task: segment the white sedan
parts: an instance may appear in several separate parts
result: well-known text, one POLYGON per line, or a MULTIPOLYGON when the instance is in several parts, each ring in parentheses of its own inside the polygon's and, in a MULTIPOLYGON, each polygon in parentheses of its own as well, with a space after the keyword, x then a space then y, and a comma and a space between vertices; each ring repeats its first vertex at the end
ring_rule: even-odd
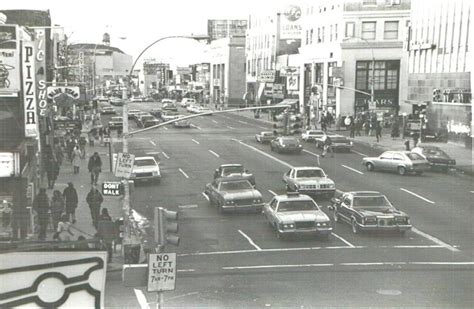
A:
POLYGON ((161 175, 159 165, 156 161, 154 157, 150 156, 146 156, 142 157, 135 157, 134 164, 130 178, 136 182, 143 181, 150 181, 154 182, 159 183, 161 179, 161 175))

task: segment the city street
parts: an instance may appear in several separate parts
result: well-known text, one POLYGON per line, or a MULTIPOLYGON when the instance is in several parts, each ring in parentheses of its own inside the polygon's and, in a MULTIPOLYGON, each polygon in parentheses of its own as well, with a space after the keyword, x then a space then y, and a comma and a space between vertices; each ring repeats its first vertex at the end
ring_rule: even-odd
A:
MULTIPOLYGON (((355 302, 359 306, 469 306, 472 302, 473 253, 472 232, 472 179, 430 172, 420 176, 400 176, 396 174, 369 172, 360 164, 363 156, 379 155, 372 148, 356 144, 352 153, 336 153, 334 157, 321 158, 314 144, 305 143, 302 155, 287 155, 271 153, 269 145, 258 144, 253 137, 258 131, 271 130, 269 123, 247 118, 235 113, 192 118, 192 128, 180 129, 169 126, 134 135, 128 145, 137 156, 150 154, 159 159, 163 179, 160 184, 142 184, 135 187, 131 198, 134 209, 152 219, 153 208, 158 206, 180 211, 180 247, 167 246, 167 251, 178 253, 178 269, 177 290, 165 294, 166 306, 289 306, 293 307, 330 306, 347 306, 355 302), (257 188, 268 202, 274 194, 285 194, 282 175, 292 166, 318 166, 318 161, 340 191, 363 190, 375 190, 385 194, 395 206, 409 214, 414 228, 403 236, 396 234, 367 233, 354 235, 349 225, 342 223, 334 224, 334 229, 329 241, 309 237, 280 240, 261 214, 220 214, 203 193, 205 184, 211 181, 214 170, 222 163, 241 163, 256 176, 257 188)), ((122 304, 136 305, 136 291, 122 287, 120 275, 108 275, 107 297, 111 306, 122 304)), ((131 103, 128 108, 146 110, 160 105, 156 103, 131 103)), ((317 203, 330 215, 328 199, 316 199, 317 203)), ((145 292, 147 302, 154 303, 156 296, 145 292)), ((121 143, 115 143, 114 148, 120 151, 121 143)), ((130 131, 137 129, 132 123, 130 131)))

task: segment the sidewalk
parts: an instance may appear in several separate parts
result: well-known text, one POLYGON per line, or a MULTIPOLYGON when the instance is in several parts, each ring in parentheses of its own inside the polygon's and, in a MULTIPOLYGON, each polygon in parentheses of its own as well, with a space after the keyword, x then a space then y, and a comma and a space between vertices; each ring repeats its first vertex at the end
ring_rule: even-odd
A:
MULTIPOLYGON (((461 174, 472 176, 474 176, 473 162, 474 160, 472 149, 467 148, 463 145, 447 142, 449 143, 422 143, 426 145, 433 145, 438 147, 444 151, 456 161, 456 170, 461 174)), ((382 132, 382 137, 379 142, 376 142, 375 136, 365 136, 364 132, 361 131, 362 136, 356 136, 353 140, 357 143, 363 144, 382 152, 386 150, 405 150, 404 144, 405 140, 400 137, 391 139, 389 129, 384 129, 382 132)), ((268 124, 272 124, 276 122, 270 120, 267 113, 261 113, 259 119, 255 119, 253 111, 245 111, 237 113, 237 114, 244 117, 254 119, 268 124)), ((347 136, 351 133, 343 127, 339 130, 333 125, 328 131, 347 136)), ((410 144, 413 145, 413 141, 410 137, 410 144)))
MULTIPOLYGON (((85 158, 81 160, 81 164, 79 174, 73 174, 73 167, 66 157, 63 161, 58 177, 53 190, 47 190, 48 196, 51 198, 54 189, 63 192, 69 182, 73 183, 78 195, 78 206, 76 210, 76 222, 73 226, 74 239, 82 235, 88 240, 92 238, 97 231, 93 225, 89 207, 86 201, 86 197, 91 188, 91 181, 90 174, 88 170, 88 162, 89 158, 94 152, 98 152, 102 160, 102 171, 99 177, 97 188, 101 193, 102 189, 102 183, 105 181, 117 181, 117 179, 110 170, 108 148, 100 145, 96 140, 94 146, 86 146, 86 154, 85 158)), ((118 218, 122 217, 121 197, 103 196, 104 200, 101 208, 107 208, 112 219, 114 221, 118 218)), ((118 252, 114 253, 112 263, 109 263, 108 270, 122 267, 123 259, 120 253, 120 247, 116 247, 118 252)), ((53 231, 48 231, 47 240, 52 240, 53 231)))

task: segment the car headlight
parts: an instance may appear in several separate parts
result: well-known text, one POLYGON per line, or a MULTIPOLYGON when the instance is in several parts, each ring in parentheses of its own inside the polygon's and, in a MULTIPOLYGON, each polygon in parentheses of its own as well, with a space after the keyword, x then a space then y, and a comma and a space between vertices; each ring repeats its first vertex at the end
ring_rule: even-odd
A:
POLYGON ((329 222, 316 222, 316 226, 319 227, 325 227, 329 226, 329 222))
POLYGON ((377 220, 376 217, 365 217, 364 220, 365 223, 368 224, 375 224, 377 220))
POLYGON ((253 203, 260 203, 263 201, 259 198, 255 199, 254 198, 253 203))
POLYGON ((351 140, 350 143, 351 147, 353 144, 353 142, 351 140))
POLYGON ((297 147, 301 148, 302 146, 300 143, 297 147))
POLYGON ((234 203, 234 201, 232 200, 229 200, 225 201, 225 204, 228 205, 233 205, 234 203))
POLYGON ((158 171, 153 171, 152 174, 154 176, 158 176, 159 175, 158 171))
POLYGON ((287 146, 284 144, 281 145, 283 148, 287 146))
POLYGON ((284 223, 286 224, 282 224, 280 225, 284 228, 282 229, 290 229, 294 228, 294 224, 292 223, 284 223))
POLYGON ((335 184, 333 183, 331 183, 327 185, 329 186, 327 187, 331 188, 335 188, 335 184))

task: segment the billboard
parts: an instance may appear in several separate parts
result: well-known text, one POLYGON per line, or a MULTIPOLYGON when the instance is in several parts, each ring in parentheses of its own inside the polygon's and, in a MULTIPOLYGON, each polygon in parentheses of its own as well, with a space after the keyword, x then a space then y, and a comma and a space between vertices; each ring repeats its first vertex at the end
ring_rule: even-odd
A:
POLYGON ((0 25, 0 96, 18 96, 18 92, 20 91, 20 56, 17 39, 17 26, 13 25, 0 25))
POLYGON ((297 5, 288 5, 280 16, 280 39, 283 40, 296 39, 300 39, 301 37, 302 26, 301 25, 301 16, 302 14, 301 7, 297 5))

